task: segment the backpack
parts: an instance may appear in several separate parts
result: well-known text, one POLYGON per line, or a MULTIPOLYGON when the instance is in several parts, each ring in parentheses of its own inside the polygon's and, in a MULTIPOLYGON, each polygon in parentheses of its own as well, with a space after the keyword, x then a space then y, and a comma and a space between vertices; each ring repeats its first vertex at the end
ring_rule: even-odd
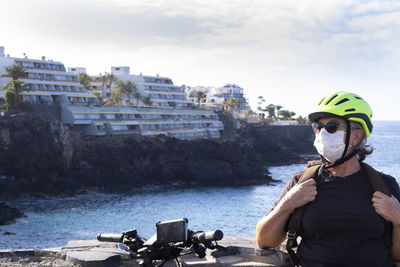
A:
MULTIPOLYGON (((299 235, 301 228, 301 223, 305 207, 305 205, 296 209, 292 214, 288 220, 288 228, 286 249, 289 255, 291 261, 294 266, 297 267, 301 266, 296 254, 293 250, 293 248, 298 246, 296 239, 299 235)), ((391 197, 391 194, 384 182, 381 174, 366 163, 360 162, 361 167, 366 177, 369 184, 374 191, 372 192, 379 191, 391 197)), ((299 184, 306 181, 310 179, 316 179, 318 175, 320 169, 323 164, 321 160, 315 161, 310 161, 305 168, 300 177, 298 183, 299 184)), ((391 223, 385 220, 385 224, 384 235, 385 245, 390 247, 392 244, 392 230, 391 223)))

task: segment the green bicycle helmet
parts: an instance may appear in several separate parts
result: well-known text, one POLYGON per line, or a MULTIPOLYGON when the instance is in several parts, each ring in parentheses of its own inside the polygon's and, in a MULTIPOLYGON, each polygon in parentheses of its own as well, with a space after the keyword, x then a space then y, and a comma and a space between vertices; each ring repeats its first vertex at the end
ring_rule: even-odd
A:
POLYGON ((348 121, 353 121, 359 123, 363 128, 365 132, 367 137, 369 137, 372 131, 373 126, 372 119, 372 111, 368 103, 362 98, 356 94, 343 91, 339 91, 325 97, 320 100, 315 111, 309 114, 309 119, 313 122, 317 122, 320 118, 328 116, 333 116, 342 118, 348 121))

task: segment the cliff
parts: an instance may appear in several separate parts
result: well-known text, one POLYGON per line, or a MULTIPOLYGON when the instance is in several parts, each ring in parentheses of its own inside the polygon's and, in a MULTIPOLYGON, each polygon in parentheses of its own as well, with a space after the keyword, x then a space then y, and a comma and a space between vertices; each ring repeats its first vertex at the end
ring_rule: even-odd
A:
POLYGON ((56 118, 42 118, 32 113, 0 119, 0 200, 10 200, 23 197, 39 197, 71 195, 88 191, 109 190, 126 190, 133 188, 176 183, 203 186, 244 185, 269 183, 272 179, 268 175, 267 167, 273 165, 283 165, 301 161, 304 154, 315 153, 312 144, 313 133, 309 126, 269 126, 261 127, 247 126, 226 138, 218 140, 201 139, 188 141, 167 137, 162 135, 154 137, 132 136, 83 137, 70 126, 64 125, 56 118))

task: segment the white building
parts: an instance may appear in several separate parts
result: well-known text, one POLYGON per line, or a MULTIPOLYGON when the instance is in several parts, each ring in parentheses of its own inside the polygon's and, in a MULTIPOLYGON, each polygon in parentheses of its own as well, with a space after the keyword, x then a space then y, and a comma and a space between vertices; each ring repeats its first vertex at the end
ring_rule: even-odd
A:
POLYGON ((200 101, 200 107, 211 108, 218 108, 222 106, 220 105, 229 99, 229 98, 233 98, 240 99, 242 102, 239 109, 239 112, 245 112, 249 107, 248 100, 244 97, 243 88, 240 87, 234 84, 227 84, 222 87, 206 87, 202 86, 190 87, 186 90, 189 100, 193 103, 198 104, 198 100, 195 97, 195 93, 199 91, 203 92, 207 95, 200 101))
MULTIPOLYGON (((0 76, 4 74, 7 67, 16 64, 26 67, 27 77, 20 79, 31 90, 22 93, 22 100, 34 103, 57 103, 61 105, 61 121, 66 124, 73 125, 75 129, 80 129, 85 135, 118 135, 131 134, 154 135, 161 134, 182 139, 203 138, 218 138, 224 126, 216 114, 209 110, 196 110, 190 107, 190 103, 187 99, 182 88, 174 85, 169 77, 134 75, 129 74, 129 67, 112 67, 112 72, 119 80, 129 80, 135 83, 143 96, 149 96, 153 102, 152 106, 140 107, 125 106, 121 107, 109 106, 100 106, 97 97, 80 85, 78 74, 82 72, 86 72, 86 68, 69 68, 67 73, 63 63, 43 58, 39 60, 34 59, 9 57, 4 55, 4 47, 0 47, 0 76)), ((11 79, 6 77, 0 79, 0 88, 11 79)))
MULTIPOLYGON (((117 67, 111 67, 111 73, 116 76, 118 80, 126 81, 130 81, 134 83, 138 89, 138 92, 144 97, 150 97, 153 107, 158 107, 185 108, 190 107, 191 102, 187 99, 183 88, 178 86, 174 85, 171 79, 167 77, 162 77, 158 75, 154 76, 130 74, 130 67, 122 66, 117 67)), ((113 88, 110 88, 107 84, 103 84, 101 80, 101 75, 97 76, 91 76, 93 82, 91 84, 93 89, 98 91, 103 90, 103 96, 106 100, 111 95, 111 91, 115 86, 115 82, 112 86, 113 88)), ((136 103, 136 99, 130 98, 132 99, 125 99, 123 104, 128 105, 131 103, 136 103)), ((139 106, 144 104, 139 101, 139 106)))
MULTIPOLYGON (((31 59, 27 57, 19 58, 15 57, 5 56, 4 51, 4 47, 0 47, 0 74, 4 74, 6 73, 5 69, 9 66, 16 64, 20 65, 26 68, 27 77, 20 79, 26 86, 29 90, 22 93, 21 95, 22 101, 28 101, 34 103, 65 103, 73 105, 85 105, 99 103, 96 97, 85 90, 80 83, 77 75, 66 71, 65 66, 60 62, 48 60, 43 56, 41 60, 31 59)), ((0 89, 12 78, 4 77, 0 77, 0 89)))

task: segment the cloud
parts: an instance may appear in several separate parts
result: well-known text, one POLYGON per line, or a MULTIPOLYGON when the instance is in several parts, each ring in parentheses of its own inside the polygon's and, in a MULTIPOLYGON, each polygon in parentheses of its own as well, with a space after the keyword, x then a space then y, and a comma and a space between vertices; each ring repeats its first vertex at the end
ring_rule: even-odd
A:
MULTIPOLYGON (((395 84, 399 81, 398 75, 400 62, 400 1, 326 0, 306 0, 302 1, 288 0, 271 1, 259 0, 246 1, 242 0, 94 0, 38 0, 34 1, 12 0, 2 0, 2 7, 5 11, 0 18, 0 24, 8 27, 0 27, 0 45, 22 48, 31 56, 30 47, 42 54, 53 54, 66 64, 87 66, 96 70, 95 73, 107 70, 111 64, 133 65, 139 72, 168 75, 179 82, 189 84, 221 85, 225 82, 237 83, 245 88, 248 95, 254 97, 271 87, 278 89, 267 93, 270 97, 278 99, 280 92, 289 92, 295 88, 373 88, 384 82, 395 84)), ((281 104, 286 105, 283 101, 290 101, 281 97, 281 104)))

